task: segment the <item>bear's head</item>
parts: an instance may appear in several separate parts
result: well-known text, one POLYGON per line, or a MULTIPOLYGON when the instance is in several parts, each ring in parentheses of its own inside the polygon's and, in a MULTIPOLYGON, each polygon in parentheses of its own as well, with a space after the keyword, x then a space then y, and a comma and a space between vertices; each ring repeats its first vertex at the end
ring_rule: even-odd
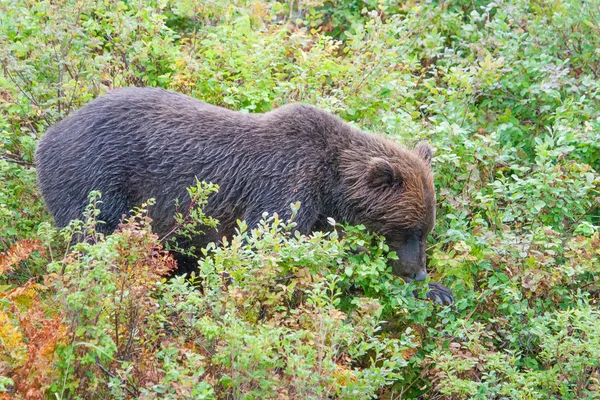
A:
POLYGON ((378 148, 377 154, 345 154, 345 167, 342 172, 344 176, 346 197, 352 205, 354 223, 362 224, 371 231, 385 236, 391 251, 395 251, 399 258, 392 263, 393 273, 407 280, 423 280, 427 277, 426 264, 426 240, 434 225, 436 209, 436 199, 431 168, 432 148, 425 142, 420 142, 412 152, 390 143, 384 142, 378 148))

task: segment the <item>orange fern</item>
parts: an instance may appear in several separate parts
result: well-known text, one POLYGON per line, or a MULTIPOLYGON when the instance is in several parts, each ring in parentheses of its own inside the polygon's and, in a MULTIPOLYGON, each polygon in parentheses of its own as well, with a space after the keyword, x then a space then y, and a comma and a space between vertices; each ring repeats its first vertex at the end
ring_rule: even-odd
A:
POLYGON ((6 252, 0 254, 0 275, 12 271, 14 267, 20 262, 28 258, 33 251, 39 250, 43 249, 40 245, 41 241, 32 239, 26 239, 15 242, 6 252))

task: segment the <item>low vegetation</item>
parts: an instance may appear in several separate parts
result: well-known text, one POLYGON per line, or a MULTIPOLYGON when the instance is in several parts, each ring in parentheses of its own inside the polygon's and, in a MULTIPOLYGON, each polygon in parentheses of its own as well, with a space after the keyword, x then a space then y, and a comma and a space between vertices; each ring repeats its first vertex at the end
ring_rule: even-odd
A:
MULTIPOLYGON (((0 327, 0 399, 85 398, 184 398, 497 399, 591 399, 600 396, 600 39, 600 2, 564 0, 433 1, 319 0, 276 2, 242 0, 124 1, 117 2, 0 0, 0 327), (425 139, 436 149, 434 162, 438 217, 428 245, 430 275, 454 290, 456 302, 443 308, 424 299, 422 286, 393 277, 385 261, 394 256, 382 240, 357 227, 337 225, 334 231, 303 236, 292 233, 293 223, 268 214, 255 230, 241 222, 236 237, 204 251, 196 277, 167 277, 176 265, 167 249, 177 247, 153 235, 145 205, 134 211, 115 234, 104 237, 96 232, 102 194, 92 193, 86 215, 59 233, 54 227, 35 186, 34 148, 47 127, 111 88, 131 86, 163 86, 236 111, 264 112, 290 102, 305 102, 327 109, 362 129, 386 135, 410 146, 425 139), (73 235, 88 237, 84 243, 74 244, 73 235)), ((200 211, 212 186, 200 183, 191 190, 196 209, 180 218, 180 229, 199 229, 197 223, 213 223, 200 211)))

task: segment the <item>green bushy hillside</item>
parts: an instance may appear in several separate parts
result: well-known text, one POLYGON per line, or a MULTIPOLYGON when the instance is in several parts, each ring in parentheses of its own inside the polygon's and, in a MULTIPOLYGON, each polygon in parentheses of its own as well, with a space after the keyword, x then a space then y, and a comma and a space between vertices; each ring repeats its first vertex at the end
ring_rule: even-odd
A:
MULTIPOLYGON (((227 399, 593 399, 600 395, 600 1, 561 0, 435 1, 348 0, 260 1, 245 0, 59 1, 0 0, 0 361, 0 399, 208 398, 227 399), (163 243, 153 234, 143 205, 114 234, 103 238, 95 229, 102 198, 93 192, 85 216, 60 233, 54 227, 35 186, 34 146, 47 128, 107 90, 125 86, 154 86, 175 90, 224 108, 261 113, 291 102, 304 102, 326 109, 365 131, 376 132, 410 146, 424 139, 435 148, 434 167, 437 196, 437 224, 428 241, 429 274, 452 289, 457 302, 445 308, 424 300, 423 287, 394 277, 385 262, 392 256, 384 241, 355 226, 305 237, 292 233, 293 223, 268 215, 256 230, 241 224, 238 235, 207 253, 195 278, 165 278, 175 266, 163 243), (73 235, 86 235, 87 242, 73 245, 73 235)), ((197 207, 180 226, 213 223, 201 210, 213 186, 200 183, 190 191, 197 207)))

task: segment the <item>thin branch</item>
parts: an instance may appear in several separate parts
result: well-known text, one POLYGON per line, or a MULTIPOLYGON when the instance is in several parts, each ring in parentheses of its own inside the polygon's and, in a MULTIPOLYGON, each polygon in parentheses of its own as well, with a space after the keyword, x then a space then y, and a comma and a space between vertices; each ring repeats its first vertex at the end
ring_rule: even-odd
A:
POLYGON ((118 379, 123 385, 123 387, 127 392, 133 396, 138 396, 137 389, 131 390, 125 382, 124 382, 119 378, 118 378, 107 370, 104 366, 97 361, 96 366, 104 373, 110 377, 114 379, 118 379))
MULTIPOLYGON (((26 92, 25 91, 21 86, 17 80, 11 73, 9 68, 5 66, 5 71, 9 78, 17 87, 22 94, 31 102, 35 105, 39 107, 41 107, 41 106, 35 98, 26 92)), ((21 80, 26 81, 16 69, 15 72, 19 77, 21 80)))
POLYGON ((3 160, 12 163, 28 167, 35 167, 35 164, 32 162, 26 161, 19 158, 13 155, 9 154, 3 154, 5 155, 0 155, 0 160, 3 160))
MULTIPOLYGON (((31 93, 27 93, 21 86, 17 80, 10 72, 9 68, 6 67, 5 70, 9 78, 17 87, 22 94, 31 102, 39 108, 43 110, 44 109, 41 104, 31 93)), ((31 84, 31 81, 25 78, 19 71, 15 69, 14 71, 16 74, 24 83, 31 84)), ((41 117, 45 120, 48 126, 53 125, 52 121, 49 120, 46 113, 42 113, 41 117)))

